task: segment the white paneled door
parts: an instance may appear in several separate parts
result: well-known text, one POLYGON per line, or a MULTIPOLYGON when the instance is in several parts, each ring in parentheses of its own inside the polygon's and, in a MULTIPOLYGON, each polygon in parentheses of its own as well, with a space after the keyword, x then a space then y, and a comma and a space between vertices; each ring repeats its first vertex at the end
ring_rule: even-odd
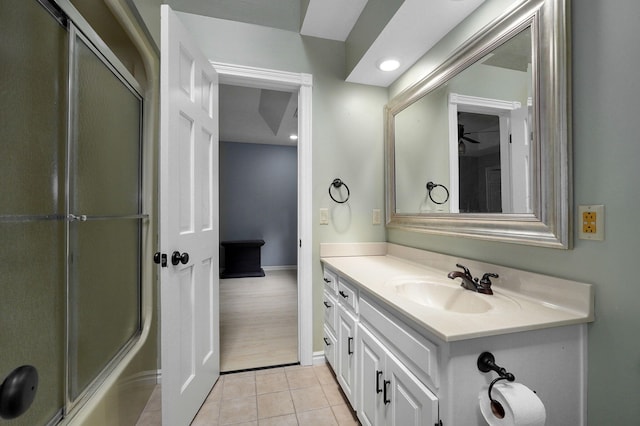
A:
POLYGON ((219 376, 219 278, 218 252, 219 242, 218 217, 218 75, 191 38, 175 13, 166 5, 161 6, 161 127, 160 162, 160 252, 167 255, 166 267, 160 267, 162 395, 162 417, 164 425, 189 425, 219 376))

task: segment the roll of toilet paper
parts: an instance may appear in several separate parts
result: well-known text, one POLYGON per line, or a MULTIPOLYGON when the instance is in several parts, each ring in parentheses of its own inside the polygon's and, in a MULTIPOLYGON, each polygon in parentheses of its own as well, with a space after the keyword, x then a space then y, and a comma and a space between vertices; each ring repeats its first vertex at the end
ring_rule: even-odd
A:
POLYGON ((544 426, 546 419, 546 411, 542 402, 534 392, 526 386, 515 382, 509 383, 499 383, 495 385, 492 390, 492 395, 493 399, 501 404, 505 413, 504 417, 500 419, 492 412, 491 405, 487 389, 485 387, 479 394, 479 402, 481 411, 483 416, 490 426, 544 426))

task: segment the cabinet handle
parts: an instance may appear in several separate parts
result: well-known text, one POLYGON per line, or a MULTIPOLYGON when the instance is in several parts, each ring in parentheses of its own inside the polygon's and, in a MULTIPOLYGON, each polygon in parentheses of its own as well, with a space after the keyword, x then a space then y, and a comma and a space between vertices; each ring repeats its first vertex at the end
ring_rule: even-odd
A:
POLYGON ((340 296, 341 296, 346 299, 347 298, 350 296, 343 291, 339 291, 340 296))
POLYGON ((330 283, 331 281, 331 279, 324 277, 323 279, 325 283, 330 283))
POLYGON ((353 350, 352 350, 351 346, 353 339, 352 337, 348 337, 348 355, 349 355, 353 354, 353 350))
POLYGON ((327 338, 325 337, 323 338, 324 340, 325 345, 330 346, 331 344, 330 340, 327 338))
POLYGON ((327 301, 325 301, 323 302, 325 307, 328 308, 332 307, 330 306, 332 305, 327 302, 327 301))
POLYGON ((380 387, 380 380, 382 376, 383 372, 381 371, 376 370, 376 393, 381 393, 382 391, 382 389, 380 387))
POLYGON ((387 396, 388 386, 390 383, 390 381, 386 380, 384 380, 383 385, 384 392, 383 395, 383 401, 385 405, 390 403, 391 401, 387 396))

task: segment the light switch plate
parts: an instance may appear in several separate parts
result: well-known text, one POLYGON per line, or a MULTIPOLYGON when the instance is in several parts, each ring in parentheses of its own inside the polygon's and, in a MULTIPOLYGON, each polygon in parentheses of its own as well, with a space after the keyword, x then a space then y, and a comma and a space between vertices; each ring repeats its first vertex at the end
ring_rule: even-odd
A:
POLYGON ((328 208, 320 208, 320 217, 319 219, 320 225, 328 225, 329 223, 329 219, 328 208))
POLYGON ((372 224, 375 225, 380 225, 381 223, 381 213, 380 209, 373 209, 372 212, 372 224))
POLYGON ((580 205, 578 208, 579 219, 578 234, 580 239, 589 240, 597 240, 601 241, 604 240, 604 205, 580 205))

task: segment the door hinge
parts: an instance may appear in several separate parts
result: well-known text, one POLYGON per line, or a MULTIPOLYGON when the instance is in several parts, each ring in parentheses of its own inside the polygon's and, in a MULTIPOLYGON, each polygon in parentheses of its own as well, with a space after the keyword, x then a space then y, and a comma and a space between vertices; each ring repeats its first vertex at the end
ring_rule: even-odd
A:
POLYGON ((167 267, 167 254, 158 252, 157 251, 154 255, 153 259, 154 263, 159 264, 163 267, 167 267))
POLYGON ((302 241, 300 238, 299 242, 299 246, 301 249, 302 245, 302 241))
POLYGON ((443 424, 442 420, 439 420, 438 422, 433 425, 435 426, 443 426, 443 424))

